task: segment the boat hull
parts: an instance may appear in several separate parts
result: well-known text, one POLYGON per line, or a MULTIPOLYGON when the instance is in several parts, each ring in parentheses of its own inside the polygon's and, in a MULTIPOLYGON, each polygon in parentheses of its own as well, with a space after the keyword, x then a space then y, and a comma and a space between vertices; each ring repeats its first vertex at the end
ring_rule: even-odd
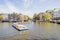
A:
POLYGON ((12 27, 19 31, 29 30, 27 29, 29 28, 17 28, 16 26, 12 25, 12 27))

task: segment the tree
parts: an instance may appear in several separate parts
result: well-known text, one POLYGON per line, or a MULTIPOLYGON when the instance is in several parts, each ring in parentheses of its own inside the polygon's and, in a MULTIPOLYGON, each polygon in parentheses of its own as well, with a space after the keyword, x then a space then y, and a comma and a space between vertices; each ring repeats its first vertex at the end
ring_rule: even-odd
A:
POLYGON ((51 14, 47 12, 43 14, 45 15, 44 16, 47 22, 48 19, 49 20, 53 19, 52 18, 52 14, 51 14))
POLYGON ((37 17, 37 16, 36 12, 33 16, 33 21, 36 21, 37 17))

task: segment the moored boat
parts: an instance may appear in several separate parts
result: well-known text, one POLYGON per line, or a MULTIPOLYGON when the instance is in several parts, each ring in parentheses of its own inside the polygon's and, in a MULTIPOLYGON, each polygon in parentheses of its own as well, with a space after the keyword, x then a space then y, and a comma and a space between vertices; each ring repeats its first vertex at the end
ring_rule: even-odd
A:
POLYGON ((11 26, 13 27, 19 31, 26 30, 28 30, 27 26, 16 23, 15 23, 11 26))
POLYGON ((58 21, 55 23, 60 24, 60 20, 56 20, 58 21))

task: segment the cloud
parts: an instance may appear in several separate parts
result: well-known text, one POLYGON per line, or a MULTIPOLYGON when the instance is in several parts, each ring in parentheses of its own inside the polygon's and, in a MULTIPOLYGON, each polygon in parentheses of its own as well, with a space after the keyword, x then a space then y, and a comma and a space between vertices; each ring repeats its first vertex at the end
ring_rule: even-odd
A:
POLYGON ((11 12, 15 12, 20 13, 19 9, 16 8, 12 3, 7 0, 5 0, 5 2, 8 8, 11 12))
POLYGON ((48 0, 40 0, 40 2, 46 2, 48 0))
POLYGON ((29 0, 24 0, 22 1, 27 2, 29 0))
POLYGON ((31 5, 33 2, 33 0, 23 0, 24 8, 28 8, 30 5, 31 7, 31 5))
POLYGON ((0 5, 0 13, 9 13, 10 11, 10 9, 9 11, 7 7, 4 6, 6 5, 0 5))

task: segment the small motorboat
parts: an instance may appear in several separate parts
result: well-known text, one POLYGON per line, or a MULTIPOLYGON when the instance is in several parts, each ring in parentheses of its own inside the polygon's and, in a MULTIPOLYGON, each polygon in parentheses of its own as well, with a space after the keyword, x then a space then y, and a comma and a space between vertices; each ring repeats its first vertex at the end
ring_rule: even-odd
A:
POLYGON ((26 30, 28 30, 27 26, 16 23, 15 23, 11 26, 13 27, 19 31, 26 30))

